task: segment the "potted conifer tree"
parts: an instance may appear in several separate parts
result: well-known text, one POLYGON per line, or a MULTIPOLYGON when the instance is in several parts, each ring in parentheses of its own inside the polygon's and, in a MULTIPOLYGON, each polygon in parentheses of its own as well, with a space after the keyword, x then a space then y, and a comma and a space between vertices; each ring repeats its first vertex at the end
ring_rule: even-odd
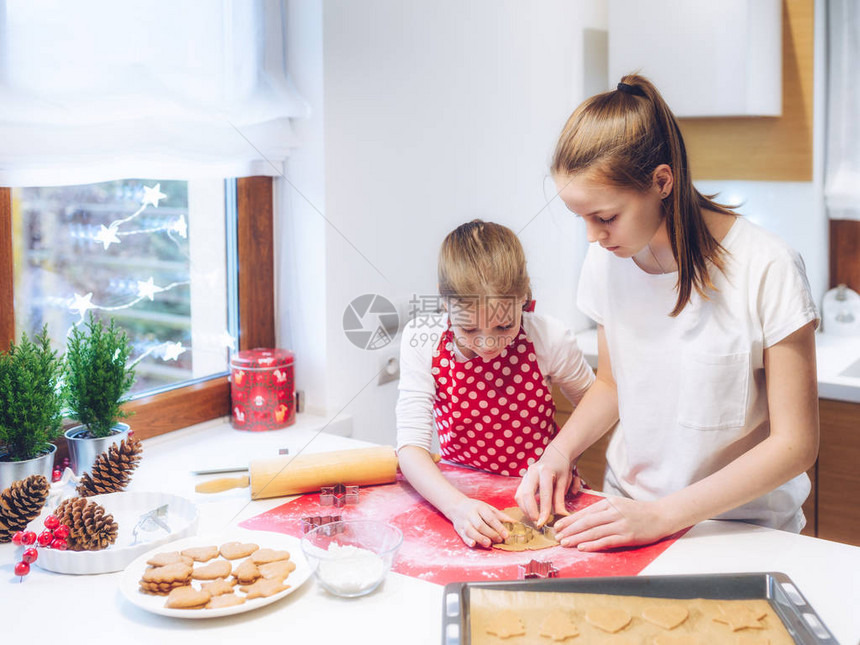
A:
POLYGON ((66 431, 65 435, 69 448, 70 465, 78 476, 89 470, 98 455, 127 437, 130 427, 118 420, 130 416, 120 408, 134 382, 134 369, 127 363, 131 350, 127 334, 111 320, 107 326, 91 315, 84 329, 73 327, 67 342, 63 389, 68 416, 81 424, 66 431))
POLYGON ((7 488, 14 482, 32 475, 44 475, 50 482, 56 448, 50 441, 60 436, 62 428, 62 400, 59 384, 63 369, 63 362, 51 347, 46 325, 40 334, 36 335, 32 341, 23 333, 19 344, 11 343, 8 352, 0 352, 0 490, 7 488))

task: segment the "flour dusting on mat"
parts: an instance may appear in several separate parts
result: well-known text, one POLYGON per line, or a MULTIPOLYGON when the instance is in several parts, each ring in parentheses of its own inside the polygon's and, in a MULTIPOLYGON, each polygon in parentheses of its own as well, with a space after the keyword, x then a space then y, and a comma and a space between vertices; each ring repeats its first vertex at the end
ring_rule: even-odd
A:
MULTIPOLYGON (((392 524, 403 532, 403 543, 393 563, 392 571, 439 584, 486 580, 513 580, 519 577, 519 565, 525 564, 533 557, 550 561, 559 569, 559 577, 578 577, 636 575, 669 546, 681 533, 649 546, 598 553, 581 552, 576 549, 557 546, 537 552, 523 553, 468 547, 461 540, 448 520, 417 493, 402 477, 398 476, 397 482, 392 484, 362 487, 358 504, 340 508, 345 520, 371 519, 392 524)), ((439 467, 452 484, 468 496, 485 501, 500 509, 512 506, 516 489, 520 481, 519 477, 506 477, 442 463, 439 467)), ((325 514, 326 507, 319 507, 319 495, 311 493, 240 523, 243 528, 274 531, 302 537, 301 517, 325 514)), ((592 494, 581 494, 573 499, 567 510, 577 510, 602 499, 592 494)))

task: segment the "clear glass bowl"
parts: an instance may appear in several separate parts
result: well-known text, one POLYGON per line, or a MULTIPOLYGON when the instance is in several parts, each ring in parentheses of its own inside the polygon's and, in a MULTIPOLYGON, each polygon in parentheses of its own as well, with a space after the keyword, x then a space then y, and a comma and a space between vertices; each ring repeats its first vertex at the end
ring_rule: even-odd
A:
POLYGON ((345 520, 323 525, 307 533, 301 540, 302 550, 317 580, 328 592, 341 597, 357 597, 370 593, 380 585, 389 571, 403 538, 401 531, 394 526, 373 520, 345 520))

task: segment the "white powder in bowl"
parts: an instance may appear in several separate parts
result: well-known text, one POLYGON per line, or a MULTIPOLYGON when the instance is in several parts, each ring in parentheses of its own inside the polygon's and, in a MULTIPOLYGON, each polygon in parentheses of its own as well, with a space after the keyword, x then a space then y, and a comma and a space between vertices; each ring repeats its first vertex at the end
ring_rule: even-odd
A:
POLYGON ((385 573, 385 565, 381 557, 372 551, 349 545, 340 545, 332 542, 327 551, 329 558, 321 561, 316 572, 323 583, 336 593, 345 595, 358 594, 379 582, 385 573))

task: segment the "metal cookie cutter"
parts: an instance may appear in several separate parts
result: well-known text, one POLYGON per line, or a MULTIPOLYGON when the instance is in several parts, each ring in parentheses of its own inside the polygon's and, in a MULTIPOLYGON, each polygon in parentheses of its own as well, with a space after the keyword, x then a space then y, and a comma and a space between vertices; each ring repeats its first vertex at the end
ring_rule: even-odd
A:
POLYGON ((321 526, 332 523, 342 521, 342 515, 326 515, 324 516, 309 516, 301 518, 302 532, 307 533, 312 530, 321 526))
POLYGON ((166 504, 141 515, 132 532, 133 540, 132 545, 136 544, 141 541, 140 532, 152 532, 160 529, 170 534, 171 529, 164 519, 168 516, 169 504, 166 504))
POLYGON ((558 577, 559 572, 558 568, 554 567, 550 561, 539 561, 533 559, 526 564, 520 564, 518 567, 521 579, 535 579, 554 578, 558 577))
POLYGON ((533 529, 520 522, 503 522, 503 524, 508 531, 509 534, 503 543, 508 544, 524 544, 530 541, 533 537, 534 532, 533 529))
POLYGON ((359 501, 359 485, 350 485, 338 484, 333 486, 322 486, 320 492, 320 506, 330 506, 341 507, 347 504, 357 504, 359 501))

